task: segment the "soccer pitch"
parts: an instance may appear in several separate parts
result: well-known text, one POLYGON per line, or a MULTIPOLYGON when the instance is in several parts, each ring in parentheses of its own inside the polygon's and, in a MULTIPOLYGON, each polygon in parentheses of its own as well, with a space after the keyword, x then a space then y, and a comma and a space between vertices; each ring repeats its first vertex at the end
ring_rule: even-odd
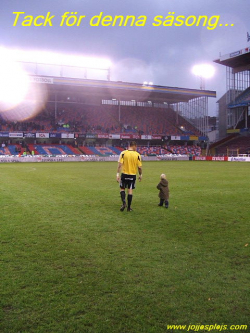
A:
POLYGON ((250 172, 248 163, 176 161, 161 162, 143 162, 143 182, 137 182, 132 204, 133 212, 119 212, 121 203, 116 175, 117 163, 112 162, 0 164, 1 213, 0 226, 1 296, 0 331, 8 333, 25 332, 54 332, 58 333, 81 332, 105 333, 168 332, 182 332, 182 330, 169 330, 168 325, 249 325, 249 268, 250 250, 249 197, 250 172), (170 194, 169 209, 157 206, 159 201, 156 187, 161 173, 165 173, 169 182, 170 194))

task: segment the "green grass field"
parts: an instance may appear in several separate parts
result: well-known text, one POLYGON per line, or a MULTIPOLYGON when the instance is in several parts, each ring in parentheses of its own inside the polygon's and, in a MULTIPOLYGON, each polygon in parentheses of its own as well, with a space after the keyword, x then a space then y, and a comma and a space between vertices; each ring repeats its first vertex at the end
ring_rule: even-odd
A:
MULTIPOLYGON (((132 205, 134 212, 118 211, 121 204, 116 176, 117 163, 112 162, 60 163, 36 163, 0 164, 0 187, 1 197, 0 240, 1 294, 0 331, 5 333, 30 332, 52 333, 89 332, 97 333, 184 332, 180 329, 169 329, 168 325, 196 325, 200 324, 249 325, 250 237, 249 199, 250 163, 173 161, 169 162, 143 162, 143 181, 137 184, 132 205), (156 186, 163 171, 168 176, 170 191, 170 209, 158 207, 158 193, 156 186)), ((247 330, 238 330, 237 332, 250 332, 250 325, 247 330)))

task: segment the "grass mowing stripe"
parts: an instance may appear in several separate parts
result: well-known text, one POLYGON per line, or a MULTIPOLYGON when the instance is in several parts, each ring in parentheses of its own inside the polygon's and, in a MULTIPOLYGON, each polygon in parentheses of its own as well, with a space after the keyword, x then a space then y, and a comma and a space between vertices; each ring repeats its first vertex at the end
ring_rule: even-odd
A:
POLYGON ((249 287, 249 234, 248 199, 250 174, 248 163, 194 162, 144 162, 143 181, 136 184, 133 201, 134 212, 130 213, 119 211, 120 204, 119 189, 115 179, 117 163, 64 163, 1 165, 0 183, 1 199, 1 291, 1 315, 0 331, 9 332, 166 332, 167 324, 195 324, 200 323, 249 324, 249 287), (159 207, 156 186, 162 172, 167 174, 170 185, 170 209, 159 207))

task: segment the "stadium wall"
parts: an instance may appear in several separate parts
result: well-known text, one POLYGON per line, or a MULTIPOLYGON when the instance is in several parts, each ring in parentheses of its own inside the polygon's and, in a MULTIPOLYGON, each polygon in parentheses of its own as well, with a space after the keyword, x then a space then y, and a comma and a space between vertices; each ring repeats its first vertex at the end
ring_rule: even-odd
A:
MULTIPOLYGON (((34 156, 6 156, 2 155, 4 156, 0 156, 0 163, 9 163, 40 162, 98 162, 103 161, 107 162, 110 161, 117 162, 118 158, 118 154, 117 156, 102 157, 85 155, 77 156, 42 156, 38 155, 34 156)), ((250 162, 250 157, 226 157, 228 156, 222 157, 202 156, 196 157, 198 156, 193 156, 193 161, 219 161, 242 162, 250 162)), ((147 156, 143 157, 143 161, 178 161, 182 160, 183 161, 187 161, 191 159, 187 156, 173 156, 163 155, 161 156, 147 156)))
MULTIPOLYGON (((6 156, 2 155, 4 156, 0 156, 0 163, 13 163, 36 162, 89 162, 87 161, 95 162, 106 161, 104 162, 113 161, 118 162, 118 155, 114 155, 106 157, 102 157, 90 155, 70 156, 43 156, 39 155, 33 156, 6 156)), ((160 156, 148 156, 142 157, 143 161, 161 161, 165 160, 166 161, 189 160, 189 157, 185 155, 181 156, 171 156, 164 155, 160 156)))
POLYGON ((221 157, 211 156, 193 156, 193 160, 198 161, 221 161, 238 162, 250 162, 250 156, 243 156, 231 157, 225 156, 221 157))

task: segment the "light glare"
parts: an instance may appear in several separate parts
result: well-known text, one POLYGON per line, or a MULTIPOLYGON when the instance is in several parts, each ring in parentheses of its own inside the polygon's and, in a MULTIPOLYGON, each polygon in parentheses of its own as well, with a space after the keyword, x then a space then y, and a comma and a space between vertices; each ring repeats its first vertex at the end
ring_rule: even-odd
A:
POLYGON ((27 74, 23 70, 20 65, 11 60, 2 57, 0 65, 0 106, 2 111, 13 108, 15 106, 20 103, 24 100, 29 88, 29 79, 27 74))
POLYGON ((10 49, 0 48, 1 54, 5 54, 8 58, 18 62, 22 62, 42 64, 56 65, 77 67, 97 69, 106 69, 110 68, 112 64, 109 59, 94 57, 86 57, 74 55, 58 53, 53 52, 32 50, 28 51, 15 49, 10 49))
POLYGON ((201 65, 197 65, 193 66, 192 71, 193 74, 200 77, 206 78, 210 78, 214 76, 215 72, 215 70, 213 66, 208 64, 199 64, 201 65))

